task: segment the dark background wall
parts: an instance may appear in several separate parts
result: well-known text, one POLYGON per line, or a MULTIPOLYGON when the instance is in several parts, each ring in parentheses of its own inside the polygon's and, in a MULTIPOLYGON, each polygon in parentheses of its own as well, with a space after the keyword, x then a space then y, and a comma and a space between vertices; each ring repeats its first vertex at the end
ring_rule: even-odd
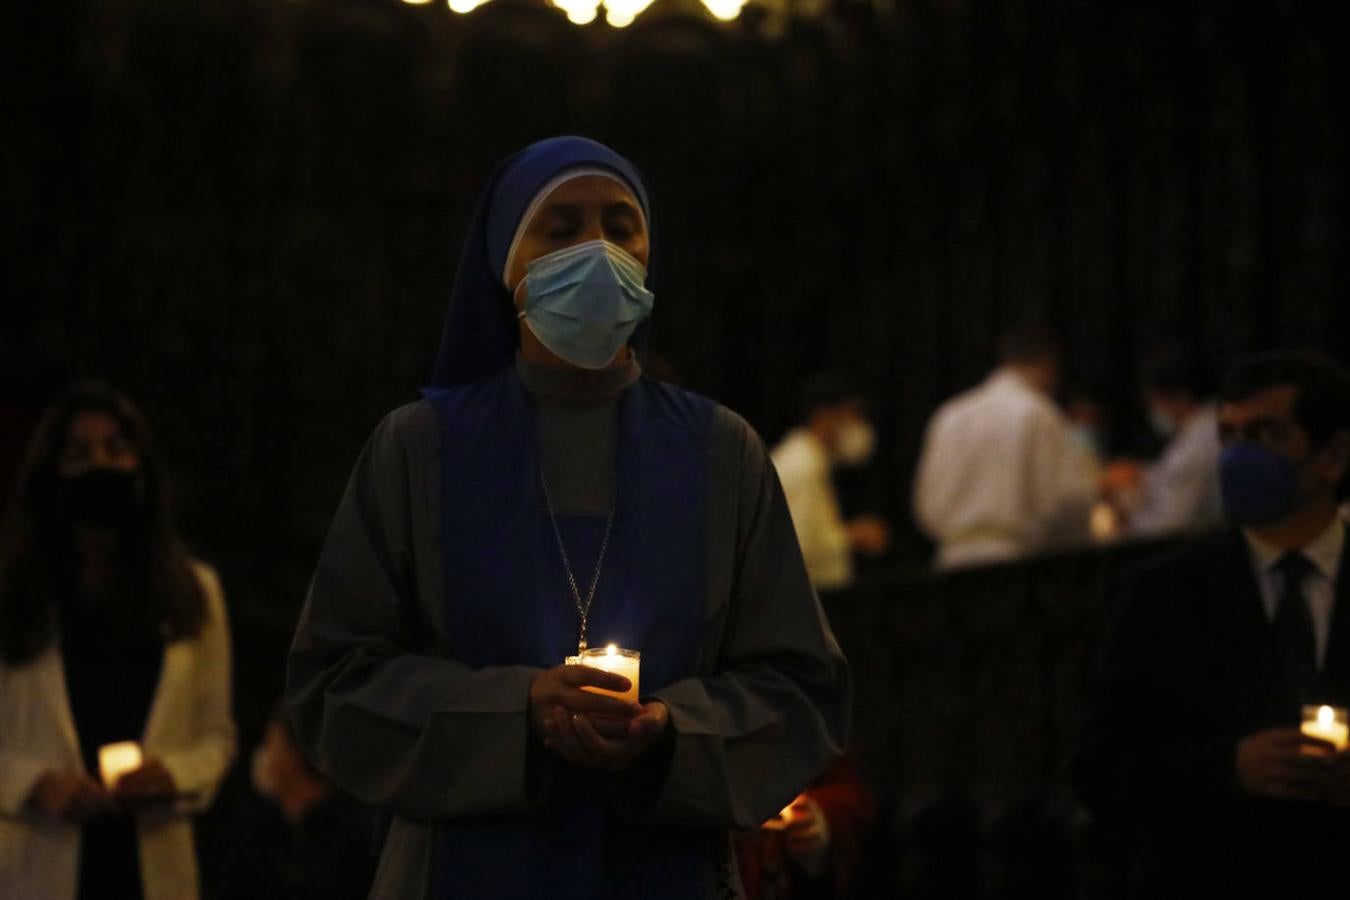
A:
MULTIPOLYGON (((872 391, 883 438, 883 457, 863 478, 860 501, 905 522, 910 474, 923 423, 937 402, 975 381, 990 366, 996 333, 1033 318, 1063 331, 1074 377, 1109 401, 1116 450, 1144 447, 1132 382, 1139 348, 1155 333, 1184 335, 1218 356, 1276 344, 1310 345, 1347 357, 1346 63, 1334 29, 1313 3, 898 2, 886 9, 843 4, 769 38, 751 13, 728 27, 657 5, 628 30, 572 26, 553 10, 497 0, 467 16, 393 2, 87 1, 6 5, 0 48, 13 71, 4 81, 0 297, 0 453, 8 470, 39 408, 72 377, 95 373, 125 387, 148 408, 176 475, 184 530, 200 553, 220 566, 237 616, 288 628, 352 459, 380 415, 412 396, 429 371, 464 228, 479 186, 499 158, 537 136, 579 130, 611 142, 651 174, 662 234, 655 347, 688 385, 739 409, 773 441, 789 422, 796 385, 814 369, 843 368, 872 391)), ((902 529, 900 558, 920 556, 923 544, 902 529)))

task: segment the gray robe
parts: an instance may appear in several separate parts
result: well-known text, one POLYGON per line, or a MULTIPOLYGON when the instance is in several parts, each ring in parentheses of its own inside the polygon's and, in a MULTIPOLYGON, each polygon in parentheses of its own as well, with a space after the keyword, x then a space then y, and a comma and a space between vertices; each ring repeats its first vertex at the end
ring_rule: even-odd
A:
MULTIPOLYGON (((447 656, 447 609, 438 534, 440 519, 439 423, 431 405, 420 401, 393 412, 380 424, 361 455, 331 526, 296 633, 288 665, 287 700, 301 745, 323 773, 354 796, 394 814, 371 896, 413 898, 430 896, 438 820, 487 814, 524 815, 542 803, 540 784, 527 761, 544 752, 529 733, 528 693, 537 669, 518 665, 473 669, 447 656)), ((621 813, 636 822, 699 828, 715 834, 758 826, 793 798, 842 748, 847 732, 851 695, 847 667, 807 578, 780 486, 761 440, 739 416, 718 406, 708 438, 708 484, 689 488, 707 490, 707 595, 698 674, 652 694, 669 707, 674 747, 668 772, 621 813)), ((731 857, 708 860, 708 895, 727 874, 712 871, 731 857)))

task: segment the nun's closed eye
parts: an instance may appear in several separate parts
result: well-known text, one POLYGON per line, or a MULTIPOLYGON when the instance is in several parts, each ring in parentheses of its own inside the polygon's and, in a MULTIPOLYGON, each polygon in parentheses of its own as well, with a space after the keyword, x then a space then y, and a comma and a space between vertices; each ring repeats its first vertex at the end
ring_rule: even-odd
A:
POLYGON ((553 241, 569 240, 576 237, 581 233, 584 223, 584 213, 580 206, 573 204, 550 203, 544 206, 537 215, 531 229, 553 241))
POLYGON ((626 202, 608 204, 603 211, 602 223, 606 238, 618 244, 644 233, 643 217, 636 207, 626 202))

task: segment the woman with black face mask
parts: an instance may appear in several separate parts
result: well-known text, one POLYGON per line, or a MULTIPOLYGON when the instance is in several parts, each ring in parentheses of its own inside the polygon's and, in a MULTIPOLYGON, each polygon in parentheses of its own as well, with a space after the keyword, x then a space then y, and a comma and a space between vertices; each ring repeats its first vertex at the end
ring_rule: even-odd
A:
POLYGON ((94 897, 192 898, 198 890, 190 815, 205 808, 234 756, 236 735, 230 713, 228 632, 220 586, 212 570, 188 556, 172 527, 165 478, 144 419, 127 397, 101 384, 85 383, 68 390, 49 410, 32 441, 9 524, 0 576, 0 885, 9 897, 68 899, 94 897), (141 757, 118 776, 100 772, 100 749, 125 741, 138 745, 141 757))

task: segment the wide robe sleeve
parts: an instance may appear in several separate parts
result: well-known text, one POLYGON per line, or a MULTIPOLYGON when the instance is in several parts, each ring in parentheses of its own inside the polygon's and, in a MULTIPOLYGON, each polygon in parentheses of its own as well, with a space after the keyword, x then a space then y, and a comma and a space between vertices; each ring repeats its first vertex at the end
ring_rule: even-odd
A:
POLYGON ((520 666, 473 669, 446 657, 443 631, 430 616, 438 600, 424 558, 436 551, 434 511, 439 477, 425 460, 434 458, 433 412, 424 404, 413 404, 390 415, 377 428, 358 460, 324 545, 290 652, 286 693, 290 713, 301 746, 323 773, 360 800, 417 819, 520 812, 532 806, 527 780, 529 686, 538 669, 520 666))
POLYGON ((670 709, 673 737, 667 749, 668 764, 649 803, 628 805, 630 814, 648 823, 697 827, 756 827, 771 817, 824 770, 846 742, 851 706, 851 688, 847 666, 808 579, 779 480, 760 439, 739 417, 721 409, 713 431, 710 522, 713 593, 718 594, 718 559, 726 552, 726 591, 718 622, 720 633, 703 665, 704 676, 678 681, 653 695, 670 709), (715 546, 723 534, 728 547, 715 546), (731 522, 718 526, 725 512, 731 522))

